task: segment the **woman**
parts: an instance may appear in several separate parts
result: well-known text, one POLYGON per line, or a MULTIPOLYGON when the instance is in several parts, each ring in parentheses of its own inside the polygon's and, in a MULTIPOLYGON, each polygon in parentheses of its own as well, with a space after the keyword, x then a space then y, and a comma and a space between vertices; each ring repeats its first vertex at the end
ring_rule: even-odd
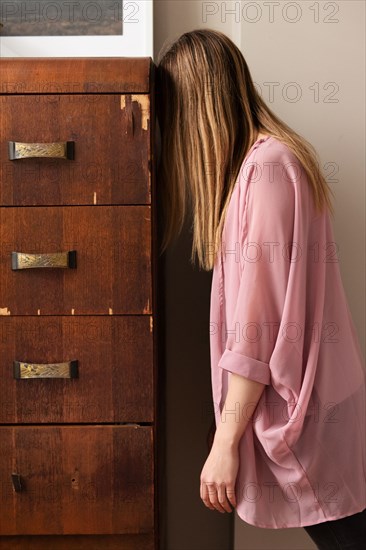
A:
POLYGON ((198 29, 184 34, 161 52, 157 70, 157 107, 161 138, 161 150, 159 182, 165 220, 162 250, 180 233, 187 214, 192 214, 193 243, 191 259, 198 258, 200 269, 213 270, 210 315, 210 342, 212 386, 216 428, 214 439, 200 477, 200 496, 207 508, 225 513, 235 508, 240 518, 253 525, 266 528, 304 527, 320 549, 360 549, 366 540, 365 451, 365 375, 358 341, 342 284, 330 215, 333 211, 329 188, 319 168, 317 155, 313 147, 276 116, 257 93, 243 55, 227 36, 211 29, 198 29))

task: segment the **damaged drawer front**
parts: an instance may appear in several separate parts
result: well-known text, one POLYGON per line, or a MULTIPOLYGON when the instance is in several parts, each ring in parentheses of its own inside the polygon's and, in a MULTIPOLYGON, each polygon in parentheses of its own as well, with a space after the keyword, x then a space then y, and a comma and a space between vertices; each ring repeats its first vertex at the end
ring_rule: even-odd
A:
POLYGON ((9 316, 0 322, 0 378, 1 382, 0 405, 0 423, 46 423, 133 422, 153 422, 153 361, 152 316, 27 316, 9 316), (71 373, 59 366, 74 361, 76 371, 71 373))
POLYGON ((150 206, 110 206, 86 207, 76 206, 72 207, 52 207, 0 208, 0 262, 1 276, 0 299, 0 313, 14 315, 151 314, 151 235, 150 206))
POLYGON ((153 527, 153 450, 152 427, 134 425, 124 426, 98 425, 94 426, 34 426, 0 427, 0 445, 1 449, 0 476, 2 492, 2 502, 0 520, 0 535, 29 535, 41 533, 45 535, 137 534, 151 531, 153 527))
POLYGON ((57 94, 51 95, 10 95, 1 97, 0 154, 0 205, 61 205, 84 204, 147 204, 151 202, 150 141, 150 96, 145 94, 111 94, 107 95, 57 94))

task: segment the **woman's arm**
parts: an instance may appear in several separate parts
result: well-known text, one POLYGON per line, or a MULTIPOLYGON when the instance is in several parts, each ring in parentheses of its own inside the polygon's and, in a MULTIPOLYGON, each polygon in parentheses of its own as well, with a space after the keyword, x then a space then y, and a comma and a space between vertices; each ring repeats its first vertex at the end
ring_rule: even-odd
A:
POLYGON ((239 463, 238 444, 262 394, 265 384, 249 379, 234 373, 230 373, 227 396, 221 413, 220 422, 217 427, 212 447, 201 473, 201 480, 200 490, 201 498, 208 508, 222 512, 231 512, 230 504, 234 507, 236 506, 235 493, 235 484, 239 463))
POLYGON ((246 427, 263 392, 265 384, 249 379, 235 373, 230 373, 229 385, 226 399, 221 414, 220 422, 215 433, 215 439, 227 445, 238 445, 240 439, 244 432, 246 427))

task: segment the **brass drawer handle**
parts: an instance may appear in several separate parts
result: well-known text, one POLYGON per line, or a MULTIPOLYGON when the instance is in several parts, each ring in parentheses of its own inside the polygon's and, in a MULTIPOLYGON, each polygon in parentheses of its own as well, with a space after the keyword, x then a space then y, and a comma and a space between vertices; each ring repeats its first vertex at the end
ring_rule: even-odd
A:
POLYGON ((73 360, 68 362, 44 364, 30 363, 18 361, 13 361, 13 375, 14 379, 44 378, 66 378, 70 379, 74 378, 78 378, 78 360, 73 360))
POLYGON ((56 158, 74 160, 74 146, 75 142, 71 141, 50 143, 23 143, 10 141, 8 142, 9 152, 9 160, 15 160, 29 158, 56 158))
POLYGON ((76 268, 76 250, 56 253, 32 254, 19 252, 12 252, 12 270, 16 270, 34 268, 76 268))

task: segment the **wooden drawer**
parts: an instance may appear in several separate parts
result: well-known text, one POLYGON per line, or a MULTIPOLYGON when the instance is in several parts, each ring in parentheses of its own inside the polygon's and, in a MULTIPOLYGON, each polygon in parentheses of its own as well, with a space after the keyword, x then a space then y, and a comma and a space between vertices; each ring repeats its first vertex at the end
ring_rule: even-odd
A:
POLYGON ((154 421, 153 408, 153 361, 152 316, 102 316, 98 317, 72 316, 65 317, 59 316, 0 317, 0 343, 1 347, 0 364, 0 423, 49 423, 134 422, 150 422, 154 421), (61 378, 60 376, 70 376, 69 369, 58 367, 43 367, 44 364, 61 363, 77 359, 77 378, 61 378), (14 378, 13 361, 18 361, 42 365, 22 368, 20 379, 14 378))
POLYGON ((56 535, 145 533, 153 530, 153 452, 152 427, 143 426, 87 426, 36 426, 0 427, 0 447, 1 451, 0 474, 2 497, 0 520, 0 535, 28 535, 33 534, 56 535), (20 493, 14 490, 18 483, 12 481, 12 474, 20 475, 20 493))
POLYGON ((150 57, 97 57, 29 58, 14 57, 0 59, 2 76, 1 91, 5 94, 21 94, 76 93, 101 94, 122 92, 125 93, 150 93, 153 82, 153 72, 154 66, 150 57))
POLYGON ((0 209, 0 274, 1 278, 0 297, 0 314, 16 315, 127 314, 151 314, 151 235, 150 206, 70 206, 66 207, 5 207, 0 209), (76 268, 56 268, 48 267, 12 270, 12 252, 39 254, 72 251, 76 250, 76 268))
MULTIPOLYGON (((151 202, 150 187, 150 98, 148 94, 135 95, 129 94, 90 95, 84 94, 54 95, 10 95, 1 97, 0 154, 0 205, 61 205, 84 204, 142 204, 151 202), (23 158, 9 161, 8 143, 44 144, 72 142, 74 150, 73 159, 51 158, 23 158)), ((16 146, 21 155, 57 155, 61 153, 49 147, 27 148, 16 146)))

